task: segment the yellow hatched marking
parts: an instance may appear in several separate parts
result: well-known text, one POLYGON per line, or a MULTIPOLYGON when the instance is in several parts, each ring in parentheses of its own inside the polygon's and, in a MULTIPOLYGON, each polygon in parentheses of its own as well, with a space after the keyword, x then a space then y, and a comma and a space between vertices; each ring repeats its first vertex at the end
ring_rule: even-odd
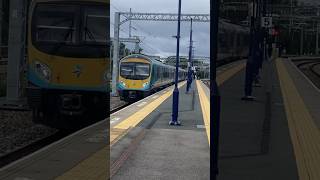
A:
POLYGON ((203 87, 202 88, 203 83, 199 80, 196 81, 199 96, 202 112, 203 117, 206 130, 208 140, 209 146, 210 144, 210 100, 205 94, 203 87))
POLYGON ((315 123, 306 106, 296 87, 287 70, 282 60, 277 58, 276 64, 280 82, 282 94, 286 112, 291 140, 293 144, 294 152, 296 159, 299 177, 302 180, 320 180, 320 135, 319 130, 315 123))

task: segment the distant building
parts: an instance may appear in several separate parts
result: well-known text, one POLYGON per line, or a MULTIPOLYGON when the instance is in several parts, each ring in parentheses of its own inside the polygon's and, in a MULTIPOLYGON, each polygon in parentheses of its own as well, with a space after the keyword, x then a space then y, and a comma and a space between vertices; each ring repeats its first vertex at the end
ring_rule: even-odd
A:
POLYGON ((145 55, 152 59, 159 61, 161 61, 161 57, 159 56, 145 55))
MULTIPOLYGON (((193 61, 193 65, 198 72, 204 71, 208 72, 210 68, 209 58, 207 57, 195 57, 191 60, 193 61)), ((180 58, 179 67, 183 69, 187 69, 188 67, 188 57, 184 56, 181 56, 180 58)), ((164 63, 169 65, 174 66, 176 65, 176 58, 175 56, 171 56, 167 58, 166 58, 164 62, 164 63)))
MULTIPOLYGON (((182 56, 181 58, 180 56, 179 67, 183 69, 187 69, 188 65, 188 58, 182 56)), ((176 56, 169 56, 165 61, 164 63, 169 65, 174 66, 176 65, 176 56)))

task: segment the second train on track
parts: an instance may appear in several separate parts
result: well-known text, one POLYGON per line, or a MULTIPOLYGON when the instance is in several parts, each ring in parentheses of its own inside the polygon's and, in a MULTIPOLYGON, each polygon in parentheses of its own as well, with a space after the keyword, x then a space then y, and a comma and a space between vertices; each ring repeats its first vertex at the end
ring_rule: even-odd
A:
MULTIPOLYGON (((175 67, 165 64, 148 56, 140 54, 134 54, 123 58, 119 64, 119 74, 117 86, 117 89, 121 99, 128 102, 145 97, 159 89, 165 87, 174 83, 175 73, 175 67)), ((179 75, 178 80, 181 81, 186 79, 187 75, 187 71, 183 69, 179 68, 179 75)))

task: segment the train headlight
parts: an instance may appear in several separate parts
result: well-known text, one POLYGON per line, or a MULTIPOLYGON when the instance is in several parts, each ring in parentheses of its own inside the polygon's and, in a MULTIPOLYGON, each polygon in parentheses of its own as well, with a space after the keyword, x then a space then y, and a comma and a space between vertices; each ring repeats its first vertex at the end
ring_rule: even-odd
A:
POLYGON ((145 82, 147 83, 143 83, 143 88, 147 88, 149 84, 149 82, 145 82))
POLYGON ((126 86, 125 82, 121 81, 120 80, 120 84, 122 87, 126 87, 126 86))
POLYGON ((45 64, 38 61, 35 61, 35 71, 43 78, 48 81, 52 80, 51 79, 51 71, 49 67, 45 64))
POLYGON ((105 72, 103 77, 105 81, 110 81, 111 79, 111 77, 110 72, 107 71, 105 72))

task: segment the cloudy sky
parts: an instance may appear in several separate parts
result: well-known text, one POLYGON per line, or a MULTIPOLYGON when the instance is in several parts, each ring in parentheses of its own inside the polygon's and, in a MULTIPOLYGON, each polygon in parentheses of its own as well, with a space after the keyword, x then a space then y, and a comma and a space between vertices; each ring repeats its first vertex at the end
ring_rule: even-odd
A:
MULTIPOLYGON (((176 47, 176 39, 171 36, 177 35, 177 22, 170 22, 138 21, 132 21, 132 26, 136 29, 132 29, 132 36, 139 36, 142 41, 141 46, 144 50, 144 53, 151 55, 160 55, 161 57, 165 57, 175 55, 176 47)), ((110 19, 111 23, 111 37, 113 37, 114 19, 114 13, 119 11, 124 12, 129 12, 130 8, 132 8, 132 12, 149 13, 178 13, 178 0, 111 0, 111 15, 110 19)), ((195 49, 195 56, 209 56, 209 43, 210 45, 209 36, 210 31, 209 24, 210 23, 196 22, 193 27, 193 37, 195 49)), ((209 4, 210 0, 182 0, 182 13, 205 14, 209 14, 209 4)), ((180 55, 187 55, 188 53, 189 40, 190 24, 189 22, 181 22, 180 55)), ((129 22, 122 24, 121 26, 120 37, 129 37, 129 22)), ((130 47, 130 43, 126 46, 130 47)))

